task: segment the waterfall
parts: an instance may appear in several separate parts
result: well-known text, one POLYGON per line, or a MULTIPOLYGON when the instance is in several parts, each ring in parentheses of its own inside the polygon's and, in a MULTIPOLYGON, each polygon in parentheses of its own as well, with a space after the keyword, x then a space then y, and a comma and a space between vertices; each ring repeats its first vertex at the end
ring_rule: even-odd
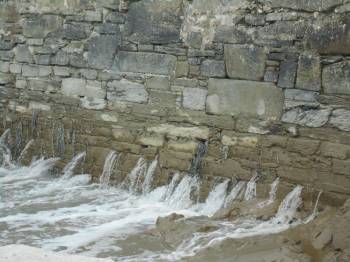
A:
POLYGON ((258 207, 261 208, 262 208, 271 204, 275 201, 276 197, 277 190, 279 182, 279 178, 276 178, 272 184, 271 183, 271 188, 269 194, 269 199, 258 204, 258 207))
POLYGON ((152 187, 152 183, 154 178, 154 174, 156 170, 158 163, 158 155, 152 162, 149 166, 146 172, 145 173, 145 177, 142 186, 142 190, 143 194, 146 194, 150 192, 152 187))
POLYGON ((278 223, 282 223, 283 224, 288 223, 293 219, 298 208, 301 205, 302 201, 301 197, 302 187, 298 185, 285 197, 281 204, 275 217, 275 221, 278 223))
POLYGON ((171 181, 167 187, 167 188, 162 199, 163 199, 167 202, 171 200, 170 199, 176 188, 180 180, 180 175, 179 173, 175 173, 173 176, 171 181))
POLYGON ((84 159, 86 155, 86 152, 84 151, 73 157, 71 161, 65 166, 62 172, 63 172, 62 180, 63 179, 67 179, 71 177, 74 173, 74 168, 75 170, 76 165, 84 159))
POLYGON ((105 160, 103 171, 100 177, 100 186, 101 188, 105 188, 108 187, 111 175, 118 161, 118 156, 116 152, 114 151, 110 151, 107 156, 105 160))
POLYGON ((230 179, 226 179, 224 182, 220 183, 214 187, 214 189, 210 192, 206 201, 202 209, 204 214, 209 215, 209 216, 214 214, 214 213, 220 209, 221 209, 225 202, 229 180, 230 179))
POLYGON ((21 152, 17 160, 17 163, 20 163, 22 161, 30 147, 34 144, 34 140, 32 138, 26 145, 22 151, 21 152))
POLYGON ((136 165, 132 171, 126 176, 121 185, 121 188, 128 189, 130 192, 137 191, 139 182, 140 182, 140 179, 143 175, 147 169, 147 163, 146 163, 144 158, 142 156, 138 161, 136 165))
POLYGON ((246 183, 243 181, 239 181, 232 189, 230 193, 227 197, 225 201, 224 206, 225 208, 229 207, 229 206, 238 196, 242 189, 245 185, 246 183))
POLYGON ((182 179, 180 183, 179 183, 168 201, 169 205, 177 209, 180 208, 186 208, 190 207, 193 203, 192 198, 191 198, 193 193, 197 193, 199 188, 199 180, 197 176, 195 176, 185 175, 182 179))
POLYGON ((258 174, 255 174, 247 184, 246 191, 244 196, 244 200, 248 201, 256 197, 256 183, 258 179, 258 174))

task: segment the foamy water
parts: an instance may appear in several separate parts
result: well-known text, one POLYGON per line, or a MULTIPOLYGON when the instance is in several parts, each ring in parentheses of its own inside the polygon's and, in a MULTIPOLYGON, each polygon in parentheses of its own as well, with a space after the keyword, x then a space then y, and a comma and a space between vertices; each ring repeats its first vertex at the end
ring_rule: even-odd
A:
MULTIPOLYGON (((101 178, 101 184, 90 183, 91 177, 87 174, 74 174, 75 166, 85 158, 85 152, 77 154, 63 170, 61 175, 53 175, 50 171, 58 159, 47 159, 41 158, 33 162, 27 167, 14 164, 9 151, 4 136, 0 140, 4 157, 0 173, 0 245, 17 244, 24 244, 43 248, 47 250, 81 254, 89 256, 110 257, 117 261, 179 261, 227 238, 241 238, 258 235, 277 233, 304 222, 294 218, 297 209, 301 203, 300 195, 302 188, 298 186, 286 196, 274 218, 268 221, 261 221, 253 219, 239 219, 235 222, 215 221, 219 229, 209 233, 195 233, 190 239, 184 239, 182 243, 175 251, 163 246, 160 240, 155 240, 144 232, 154 227, 157 217, 168 215, 175 212, 189 217, 202 215, 211 216, 221 208, 236 200, 237 196, 244 193, 244 199, 250 200, 256 197, 257 176, 253 176, 249 183, 239 182, 229 190, 229 179, 215 185, 204 203, 197 203, 194 197, 200 190, 201 182, 198 176, 176 173, 168 185, 153 189, 154 174, 158 163, 157 158, 149 163, 142 157, 135 167, 118 187, 109 187, 108 183, 113 169, 117 162, 117 153, 113 151, 107 156, 101 178)), ((270 197, 264 205, 274 202, 278 180, 271 187, 270 197)))

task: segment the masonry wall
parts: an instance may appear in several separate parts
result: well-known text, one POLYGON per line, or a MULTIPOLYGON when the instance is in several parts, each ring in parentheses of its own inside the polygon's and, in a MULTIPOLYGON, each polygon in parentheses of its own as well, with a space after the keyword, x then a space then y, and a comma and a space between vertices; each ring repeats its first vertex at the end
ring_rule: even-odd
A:
POLYGON ((0 115, 3 123, 0 129, 12 127, 15 157, 32 137, 37 141, 32 153, 61 157, 67 161, 78 151, 86 150, 88 154, 83 171, 100 174, 106 154, 111 149, 121 152, 122 156, 115 179, 130 171, 140 155, 152 160, 158 154, 160 165, 159 184, 177 170, 188 171, 199 143, 209 142, 208 154, 203 161, 201 174, 208 182, 217 177, 249 179, 254 171, 259 171, 262 180, 268 183, 279 175, 286 184, 303 184, 309 192, 324 191, 327 198, 338 201, 348 197, 350 190, 350 0, 310 0, 300 1, 278 0, 261 1, 225 0, 138 0, 66 0, 0 1, 0 115))

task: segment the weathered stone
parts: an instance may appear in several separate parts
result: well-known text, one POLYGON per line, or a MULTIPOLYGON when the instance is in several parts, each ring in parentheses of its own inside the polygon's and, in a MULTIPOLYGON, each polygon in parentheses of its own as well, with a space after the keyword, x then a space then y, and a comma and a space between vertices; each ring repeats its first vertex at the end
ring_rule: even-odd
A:
POLYGON ((106 22, 116 23, 119 24, 123 24, 125 22, 126 18, 125 14, 117 12, 108 12, 110 13, 106 14, 105 18, 106 22))
POLYGON ((277 21, 273 23, 266 25, 262 27, 256 28, 254 36, 254 42, 262 44, 275 45, 279 46, 282 45, 286 45, 290 46, 293 45, 293 41, 304 37, 306 29, 307 29, 307 25, 305 21, 301 20, 302 21, 277 21))
POLYGON ((206 60, 202 63, 201 68, 201 73, 203 76, 212 77, 226 77, 225 64, 223 61, 211 60, 206 60))
POLYGON ((189 69, 189 65, 187 61, 177 61, 176 65, 175 76, 175 77, 179 78, 177 77, 187 77, 189 69))
POLYGON ((330 124, 334 126, 343 131, 350 131, 350 110, 342 109, 338 109, 333 111, 330 120, 330 124))
MULTIPOLYGON (((317 50, 321 54, 350 54, 350 17, 346 14, 344 15, 325 17, 323 16, 313 21, 306 34, 305 35, 306 39, 306 43, 308 48, 317 50)), ((337 0, 336 2, 341 0, 337 0)))
POLYGON ((65 24, 63 27, 63 36, 65 39, 72 40, 79 40, 86 39, 90 30, 90 29, 86 24, 78 23, 72 23, 68 24, 65 24))
POLYGON ((43 38, 49 33, 57 30, 62 26, 63 20, 60 16, 56 15, 44 15, 40 16, 36 16, 33 18, 29 20, 24 20, 23 29, 23 33, 26 37, 39 38, 43 38))
POLYGON ((81 76, 87 79, 91 80, 95 80, 97 78, 98 72, 96 70, 88 69, 81 69, 80 72, 81 76))
POLYGON ((279 76, 277 85, 280 87, 287 88, 294 88, 294 86, 297 70, 297 62, 296 62, 292 60, 285 60, 281 62, 280 67, 279 76))
POLYGON ((120 44, 120 37, 116 35, 97 35, 89 39, 88 58, 88 63, 91 68, 102 69, 107 69, 111 67, 113 63, 115 55, 117 51, 120 44))
POLYGON ((278 79, 278 75, 279 75, 278 71, 275 69, 267 69, 265 72, 264 77, 264 81, 266 82, 270 82, 277 83, 278 79))
POLYGON ((114 10, 118 10, 119 8, 120 1, 118 0, 97 0, 97 5, 98 7, 102 7, 114 10))
MULTIPOLYGON (((271 7, 276 8, 287 8, 291 9, 308 11, 312 12, 321 11, 325 11, 342 4, 343 0, 296 0, 292 1, 286 0, 269 0, 268 3, 271 7)), ((265 1, 261 0, 258 1, 264 3, 265 5, 265 1)))
POLYGON ((316 92, 299 90, 295 89, 286 89, 284 93, 285 93, 285 99, 293 100, 298 101, 316 102, 317 100, 316 98, 317 94, 316 92))
POLYGON ((68 67, 63 67, 55 66, 54 68, 53 66, 54 75, 61 76, 70 76, 70 68, 68 67))
POLYGON ((95 31, 99 33, 99 34, 103 34, 118 35, 120 34, 120 29, 119 25, 110 23, 103 23, 101 26, 95 27, 95 31))
POLYGON ((18 45, 15 49, 15 57, 17 62, 29 63, 33 63, 34 61, 33 56, 28 47, 29 46, 23 45, 18 45))
POLYGON ((86 109, 95 110, 101 110, 105 109, 107 105, 107 101, 105 99, 97 98, 85 97, 80 99, 81 103, 81 107, 86 109))
POLYGON ((11 74, 0 73, 0 85, 6 85, 4 84, 14 83, 15 81, 15 76, 11 74))
POLYGON ((85 95, 87 97, 100 99, 104 99, 106 96, 106 90, 102 88, 102 85, 100 81, 91 80, 87 80, 86 82, 86 86, 85 95))
POLYGON ((210 133, 208 128, 206 127, 198 127, 200 126, 192 127, 178 126, 167 124, 160 124, 162 125, 147 128, 147 131, 166 135, 169 137, 178 137, 193 138, 197 139, 208 140, 209 136, 210 133))
POLYGON ((107 95, 107 99, 110 101, 123 101, 137 103, 147 103, 148 99, 148 94, 146 90, 144 85, 137 83, 128 81, 128 80, 123 79, 120 81, 113 81, 109 83, 108 82, 107 95))
POLYGON ((86 11, 85 16, 85 21, 92 22, 101 22, 102 20, 102 13, 99 11, 88 11, 90 10, 86 11))
POLYGON ((283 92, 274 85, 269 83, 260 83, 252 81, 229 80, 209 79, 209 87, 206 108, 207 112, 213 114, 224 114, 233 115, 244 114, 271 119, 277 119, 281 116, 283 104, 283 92))
POLYGON ((230 26, 226 25, 221 25, 216 28, 214 39, 214 42, 220 43, 231 44, 244 44, 250 41, 251 36, 248 34, 247 30, 243 27, 238 26, 234 25, 230 26))
POLYGON ((35 60, 36 64, 43 65, 50 65, 51 57, 51 55, 49 54, 45 54, 41 55, 37 55, 35 56, 35 60))
POLYGON ((205 107, 206 99, 208 91, 203 89, 197 88, 184 88, 183 93, 183 107, 187 109, 194 110, 205 110, 205 107))
POLYGON ((327 94, 350 94, 350 81, 349 83, 350 75, 350 62, 348 61, 344 61, 346 62, 343 62, 332 64, 323 68, 322 79, 322 83, 324 88, 324 92, 327 94))
POLYGON ((264 49, 259 47, 254 46, 242 45, 225 45, 224 51, 225 53, 225 61, 227 73, 230 78, 242 79, 251 80, 262 80, 264 76, 265 63, 266 59, 266 53, 264 49))
POLYGON ((67 52, 60 50, 51 58, 51 62, 53 65, 57 65, 64 66, 69 64, 69 56, 67 52))
POLYGON ((304 53, 300 55, 298 65, 296 85, 296 88, 315 91, 319 91, 321 87, 321 71, 320 60, 319 56, 312 53, 304 53))
POLYGON ((62 93, 67 96, 85 96, 86 86, 86 80, 82 79, 74 78, 67 78, 62 80, 62 93))
POLYGON ((140 43, 149 43, 162 44, 176 42, 180 42, 180 34, 182 23, 181 17, 183 13, 182 8, 182 0, 167 1, 159 0, 147 0, 143 1, 139 1, 130 3, 126 24, 126 30, 128 38, 132 41, 140 43))
POLYGON ((49 92, 51 92, 59 90, 60 86, 61 86, 59 82, 53 80, 41 79, 29 78, 27 82, 28 82, 28 88, 31 90, 49 92))
POLYGON ((11 51, 0 51, 0 60, 5 61, 11 61, 14 56, 14 53, 11 51))
POLYGON ((320 150, 321 154, 327 157, 336 158, 344 160, 348 158, 350 155, 350 146, 336 143, 325 142, 321 144, 320 150))
POLYGON ((331 111, 330 109, 312 109, 294 108, 284 113, 283 118, 282 116, 282 121, 288 123, 296 124, 309 127, 321 127, 325 125, 328 121, 331 111))
POLYGON ((159 76, 152 76, 154 77, 147 78, 146 81, 146 87, 150 89, 167 90, 169 90, 169 77, 159 76))
POLYGON ((161 147, 164 145, 165 139, 163 135, 150 135, 144 134, 146 135, 142 135, 137 138, 136 142, 141 144, 143 145, 157 147, 161 147))
POLYGON ((249 14, 245 16, 245 19, 244 17, 246 23, 250 25, 257 26, 266 24, 265 23, 265 16, 260 14, 256 15, 249 14))
POLYGON ((85 58, 84 54, 78 53, 71 53, 69 56, 69 64, 73 67, 81 68, 85 68, 88 67, 88 63, 86 57, 85 58))
POLYGON ((0 72, 4 73, 8 73, 10 68, 10 63, 8 62, 0 62, 0 72))
POLYGON ((139 53, 133 52, 128 52, 120 51, 116 59, 117 64, 118 68, 121 72, 149 73, 153 74, 166 75, 170 75, 175 69, 176 61, 176 57, 171 55, 150 53, 138 52, 139 53))
POLYGON ((10 64, 10 72, 14 74, 20 74, 22 71, 22 64, 10 64))

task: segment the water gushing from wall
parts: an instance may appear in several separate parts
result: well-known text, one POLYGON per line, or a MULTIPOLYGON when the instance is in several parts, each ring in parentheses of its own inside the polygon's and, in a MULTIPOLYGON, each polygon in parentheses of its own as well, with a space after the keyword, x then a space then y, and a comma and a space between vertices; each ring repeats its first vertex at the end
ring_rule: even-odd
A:
POLYGON ((118 162, 118 154, 114 151, 110 151, 107 156, 105 160, 103 171, 101 175, 100 176, 100 184, 102 188, 104 188, 108 187, 112 173, 118 162))
POLYGON ((257 192, 256 191, 256 183, 258 179, 258 174, 255 174, 247 184, 246 191, 244 196, 244 200, 248 201, 256 197, 257 192))
POLYGON ((73 159, 65 166, 63 170, 63 174, 62 179, 67 179, 71 177, 74 173, 74 171, 77 165, 85 158, 86 154, 86 152, 80 152, 80 153, 73 157, 73 159))

